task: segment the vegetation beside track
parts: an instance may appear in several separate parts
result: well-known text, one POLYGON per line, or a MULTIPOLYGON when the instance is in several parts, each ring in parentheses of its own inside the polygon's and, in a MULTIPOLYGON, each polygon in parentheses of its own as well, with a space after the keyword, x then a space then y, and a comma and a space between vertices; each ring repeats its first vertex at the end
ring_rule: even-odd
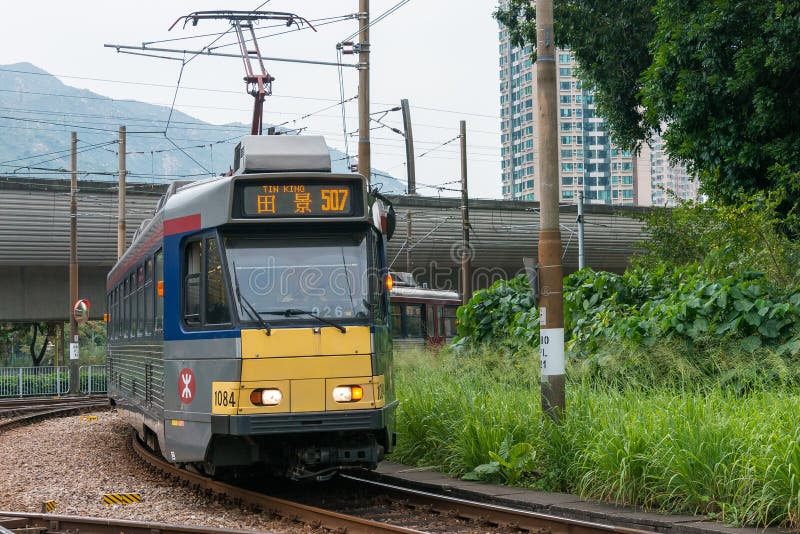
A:
POLYGON ((542 417, 539 395, 537 314, 525 278, 497 282, 491 289, 477 292, 467 306, 459 308, 459 340, 438 354, 408 354, 397 357, 398 447, 393 458, 406 463, 433 467, 458 476, 579 494, 588 497, 682 513, 699 513, 738 524, 800 526, 800 347, 800 242, 787 233, 769 198, 760 197, 743 206, 689 205, 654 213, 647 221, 650 237, 641 256, 624 275, 583 270, 565 279, 565 331, 567 355, 567 412, 561 427, 542 417))
MULTIPOLYGON (((781 525, 795 529, 800 526, 800 431, 796 418, 800 405, 800 390, 755 384, 744 394, 711 379, 681 386, 609 385, 587 380, 568 380, 567 415, 563 426, 554 425, 541 414, 536 354, 488 351, 403 354, 397 358, 398 424, 398 447, 392 458, 413 465, 430 467, 458 476, 563 492, 673 512, 697 513, 739 524, 781 525)), ((571 365, 567 376, 579 375, 571 365)))

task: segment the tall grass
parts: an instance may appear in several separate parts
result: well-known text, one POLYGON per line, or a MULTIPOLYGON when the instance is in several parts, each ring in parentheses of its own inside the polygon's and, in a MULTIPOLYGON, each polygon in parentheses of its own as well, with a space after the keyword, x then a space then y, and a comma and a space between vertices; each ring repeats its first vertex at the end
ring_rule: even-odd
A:
POLYGON ((800 528, 800 392, 789 387, 769 389, 753 381, 747 389, 729 387, 722 381, 699 381, 646 386, 639 383, 602 385, 573 368, 567 391, 567 416, 562 425, 554 425, 541 415, 537 361, 533 354, 501 354, 488 352, 458 355, 444 351, 437 354, 412 353, 397 358, 397 392, 401 403, 398 414, 398 444, 394 459, 421 466, 432 466, 459 477, 492 460, 489 453, 499 454, 505 444, 530 443, 534 452, 523 471, 511 478, 538 489, 573 492, 581 496, 675 512, 704 514, 738 524, 800 528))

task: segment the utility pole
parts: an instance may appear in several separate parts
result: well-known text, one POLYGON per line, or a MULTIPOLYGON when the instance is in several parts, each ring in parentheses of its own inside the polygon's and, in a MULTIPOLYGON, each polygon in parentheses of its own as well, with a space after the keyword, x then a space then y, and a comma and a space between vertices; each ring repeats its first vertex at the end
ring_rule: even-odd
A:
POLYGON ((577 219, 578 229, 578 266, 579 270, 584 268, 585 264, 584 249, 584 218, 583 207, 584 195, 583 191, 578 191, 578 215, 577 219))
POLYGON ((126 144, 126 126, 119 126, 119 154, 118 161, 119 175, 118 198, 118 221, 117 244, 117 259, 121 258, 125 251, 126 245, 126 144))
POLYGON ((556 421, 561 421, 564 415, 565 403, 565 375, 563 309, 563 270, 561 258, 561 240, 559 222, 558 198, 559 186, 558 182, 557 109, 555 51, 553 24, 553 0, 536 0, 536 32, 537 36, 536 59, 536 73, 538 108, 537 126, 539 159, 538 164, 538 174, 540 182, 540 229, 538 254, 540 273, 540 354, 542 411, 556 421))
POLYGON ((409 104, 407 99, 401 99, 401 106, 404 129, 406 155, 407 173, 407 193, 410 195, 416 195, 415 170, 415 163, 413 139, 412 127, 409 104))
POLYGON ((78 342, 78 326, 73 307, 78 299, 78 274, 77 251, 77 132, 71 132, 71 176, 70 199, 70 240, 69 291, 70 297, 68 309, 70 320, 70 394, 75 395, 79 394, 78 342))
POLYGON ((465 305, 472 296, 472 276, 471 261, 469 243, 469 234, 470 228, 468 206, 467 167, 466 142, 466 123, 463 119, 460 123, 461 172, 461 190, 462 200, 461 204, 462 220, 462 249, 461 260, 462 282, 462 301, 465 305))
POLYGON ((359 67, 359 87, 358 94, 359 116, 358 170, 366 179, 369 184, 371 181, 370 126, 370 111, 369 100, 370 96, 369 81, 369 0, 359 0, 359 67))

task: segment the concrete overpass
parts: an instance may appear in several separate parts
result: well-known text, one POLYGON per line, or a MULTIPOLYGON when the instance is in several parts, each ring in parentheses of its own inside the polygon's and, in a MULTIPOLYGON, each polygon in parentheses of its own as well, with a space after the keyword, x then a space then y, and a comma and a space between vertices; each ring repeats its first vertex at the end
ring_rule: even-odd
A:
MULTIPOLYGON (((0 321, 55 321, 68 319, 69 209, 69 181, 0 177, 0 321)), ((388 256, 394 270, 414 272, 420 282, 427 282, 431 287, 456 288, 460 263, 461 217, 458 198, 391 197, 398 214, 397 230, 388 247, 388 256), (407 264, 405 244, 409 212, 411 217, 411 263, 407 264)), ((536 257, 539 225, 538 202, 470 200, 471 234, 475 288, 485 287, 497 278, 511 276, 522 270, 522 256, 536 257)), ((99 318, 105 311, 105 276, 116 259, 117 205, 117 187, 115 182, 92 182, 80 180, 78 197, 78 235, 79 295, 92 301, 91 316, 99 318)), ((642 239, 641 222, 630 216, 646 212, 647 208, 585 206, 585 256, 587 265, 599 270, 623 271, 633 253, 633 243, 642 239)), ((127 243, 142 220, 151 214, 166 186, 162 184, 129 184, 127 191, 127 243)), ((565 272, 577 269, 576 207, 564 206, 561 215, 565 272)))

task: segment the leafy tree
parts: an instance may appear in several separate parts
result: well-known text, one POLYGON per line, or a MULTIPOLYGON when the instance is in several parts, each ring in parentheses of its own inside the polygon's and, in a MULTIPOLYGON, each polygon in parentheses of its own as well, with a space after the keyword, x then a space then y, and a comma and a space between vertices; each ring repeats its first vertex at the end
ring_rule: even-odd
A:
POLYGON ((643 75, 642 103, 646 108, 646 118, 652 126, 666 121, 669 125, 664 135, 670 155, 688 163, 690 168, 699 174, 706 192, 729 203, 738 201, 742 193, 781 189, 786 193, 784 213, 800 189, 797 176, 800 166, 800 79, 800 1, 753 0, 746 2, 723 0, 712 1, 658 0, 654 14, 659 28, 650 44, 654 59, 643 75))
MULTIPOLYGON (((554 5, 554 31, 557 46, 570 48, 580 66, 578 74, 584 82, 595 88, 595 101, 598 111, 608 122, 616 143, 624 148, 632 149, 651 135, 652 129, 645 122, 637 94, 642 90, 641 74, 653 61, 648 45, 656 31, 656 23, 652 13, 656 0, 555 0, 554 5)), ((496 10, 495 17, 508 29, 512 43, 519 46, 536 43, 535 8, 530 0, 509 0, 507 7, 496 10)))
POLYGON ((637 245, 644 253, 633 261, 638 266, 655 269, 662 265, 684 266, 699 263, 711 277, 723 278, 732 274, 753 271, 764 273, 769 281, 778 286, 797 286, 800 282, 800 243, 787 237, 781 230, 786 220, 778 213, 783 195, 774 193, 765 195, 760 194, 734 205, 726 205, 713 201, 704 203, 682 202, 670 209, 654 208, 650 213, 639 217, 645 222, 648 239, 637 245))
POLYGON ((31 323, 31 329, 32 329, 28 346, 32 361, 34 367, 38 367, 44 358, 50 339, 55 336, 55 329, 53 323, 31 323), (38 349, 36 348, 37 340, 40 333, 44 335, 41 345, 38 349))
MULTIPOLYGON (((798 228, 797 200, 800 195, 800 98, 800 0, 753 0, 746 2, 727 0, 560 0, 555 3, 555 31, 557 44, 570 47, 581 65, 579 76, 595 88, 599 112, 608 120, 615 142, 627 148, 648 140, 652 133, 668 125, 663 134, 670 156, 688 165, 699 177, 705 193, 730 205, 755 192, 776 191, 781 195, 778 211, 783 217, 791 216, 783 230, 798 228)), ((535 13, 526 0, 513 0, 495 16, 508 27, 515 44, 535 43, 535 13)))

